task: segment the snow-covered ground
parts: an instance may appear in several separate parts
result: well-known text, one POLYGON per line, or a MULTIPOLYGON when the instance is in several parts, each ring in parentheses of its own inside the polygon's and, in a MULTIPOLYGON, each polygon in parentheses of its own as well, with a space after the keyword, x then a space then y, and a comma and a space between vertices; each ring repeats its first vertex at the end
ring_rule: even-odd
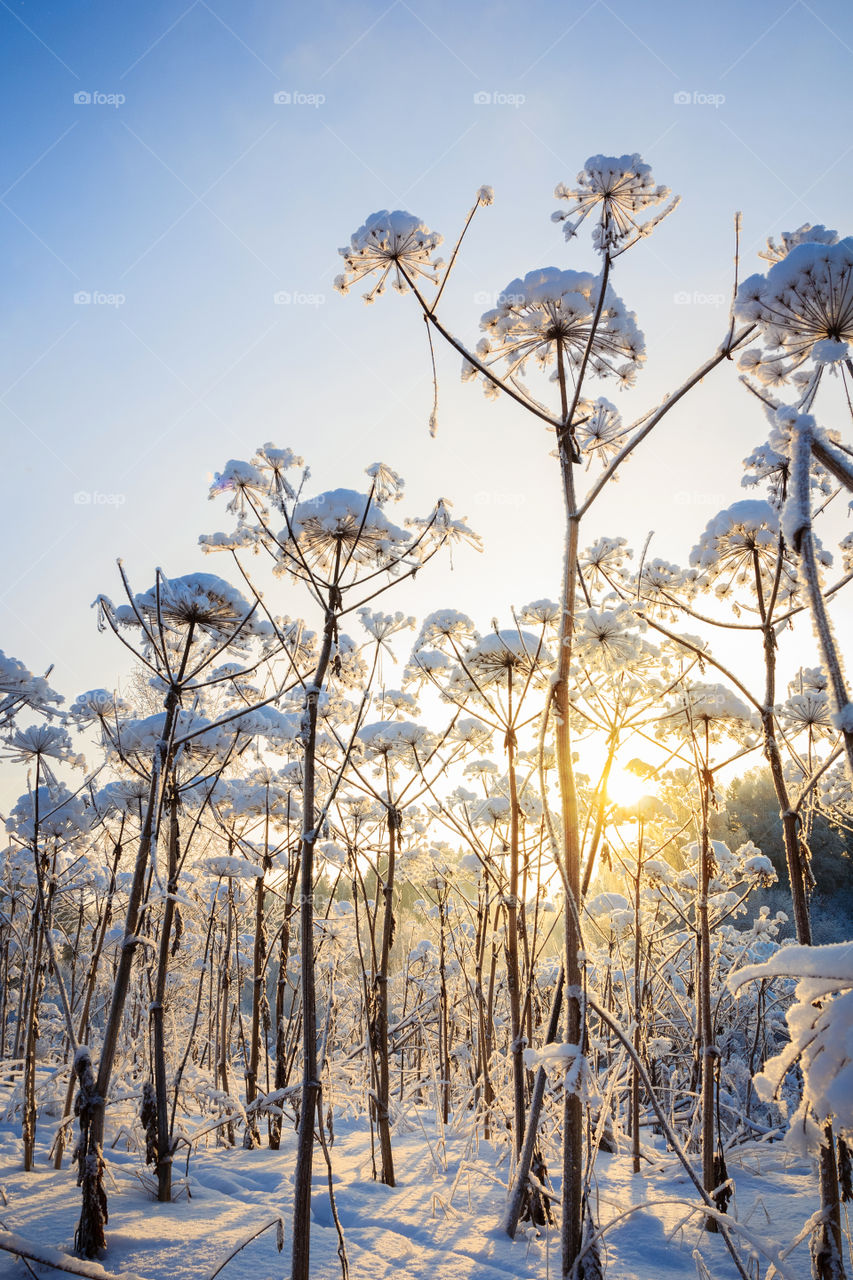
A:
MULTIPOLYGON (((559 1241, 555 1228, 523 1234, 513 1243, 498 1228, 508 1171, 504 1148, 472 1138, 467 1116, 439 1136, 433 1112, 423 1112, 395 1131, 394 1146, 399 1185, 392 1189, 373 1181, 369 1132, 361 1119, 336 1118, 332 1156, 337 1210, 344 1231, 351 1276, 372 1280, 529 1280, 559 1276, 559 1241)), ((133 1141, 135 1126, 108 1149, 109 1249, 100 1262, 108 1274, 131 1273, 145 1280, 204 1280, 240 1241, 279 1214, 284 1222, 284 1251, 278 1254, 274 1227, 253 1240, 223 1269, 224 1280, 278 1280, 289 1275, 294 1134, 284 1133, 281 1151, 207 1148, 191 1156, 187 1194, 168 1205, 158 1204, 140 1182, 141 1162, 133 1141)), ((727 1280, 737 1273, 720 1237, 704 1233, 696 1193, 674 1156, 647 1147, 642 1174, 632 1175, 629 1154, 600 1155, 597 1165, 598 1217, 602 1226, 620 1219, 606 1234, 606 1275, 616 1280, 665 1280, 696 1276, 727 1280), (707 1273, 693 1256, 698 1249, 707 1273)), ((741 1227, 742 1255, 751 1275, 766 1279, 770 1258, 787 1248, 816 1208, 817 1180, 810 1161, 790 1156, 779 1143, 743 1145, 727 1158, 737 1191, 729 1213, 741 1227), (750 1261, 751 1243, 762 1245, 760 1267, 750 1261)), ((0 1129, 1 1226, 34 1244, 72 1252, 80 1195, 68 1166, 56 1173, 47 1158, 53 1126, 41 1128, 35 1172, 23 1173, 19 1130, 8 1123, 0 1129)), ((321 1151, 315 1157, 311 1274, 318 1280, 335 1280, 341 1273, 321 1151)), ((810 1273, 806 1243, 799 1245, 781 1265, 780 1275, 800 1280, 810 1273)), ((26 1277, 25 1264, 8 1252, 0 1252, 0 1278, 26 1277)), ((35 1262, 35 1275, 57 1275, 35 1262)))

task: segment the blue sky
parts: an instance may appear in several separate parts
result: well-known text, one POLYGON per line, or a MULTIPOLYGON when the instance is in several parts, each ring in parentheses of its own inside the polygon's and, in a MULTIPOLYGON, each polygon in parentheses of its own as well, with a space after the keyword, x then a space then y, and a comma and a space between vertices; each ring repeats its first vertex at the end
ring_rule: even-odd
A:
MULTIPOLYGON (((743 269, 752 272, 765 237, 810 221, 852 231, 848 89, 853 71, 853 19, 844 3, 668 4, 415 4, 103 3, 24 4, 0 2, 1 96, 6 138, 0 172, 5 339, 0 350, 5 571, 0 589, 0 646, 38 671, 55 662, 54 681, 66 695, 115 680, 126 664, 113 638, 97 635, 89 605, 99 591, 118 595, 117 555, 141 591, 159 564, 170 574, 228 569, 199 555, 197 534, 225 527, 229 518, 206 498, 212 472, 269 439, 305 454, 320 487, 357 486, 364 468, 380 458, 404 473, 415 511, 445 494, 486 538, 486 554, 458 553, 452 574, 434 567, 398 606, 421 613, 444 604, 472 611, 481 622, 558 588, 562 513, 549 437, 509 404, 487 404, 477 387, 459 385, 457 355, 439 351, 441 406, 437 439, 427 434, 432 392, 422 323, 410 300, 389 293, 371 309, 333 292, 338 247, 377 208, 408 208, 453 241, 480 183, 493 183, 497 202, 477 215, 446 299, 448 322, 473 343, 482 300, 534 266, 596 267, 588 237, 567 246, 550 218, 555 183, 573 179, 589 154, 639 151, 684 203, 654 236, 620 261, 613 282, 646 333, 649 363, 630 397, 602 389, 635 417, 709 354, 725 334, 736 208, 744 213, 743 269)), ((673 415, 591 517, 587 538, 620 533, 636 545, 654 528, 653 554, 682 560, 712 514, 739 497, 740 461, 764 436, 763 421, 728 365, 673 415)), ((301 600, 281 597, 281 612, 299 613, 301 600)))

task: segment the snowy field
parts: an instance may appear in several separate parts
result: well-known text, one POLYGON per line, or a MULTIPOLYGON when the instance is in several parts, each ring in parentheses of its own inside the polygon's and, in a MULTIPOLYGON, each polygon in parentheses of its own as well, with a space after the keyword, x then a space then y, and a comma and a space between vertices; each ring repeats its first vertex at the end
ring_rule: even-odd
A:
MULTIPOLYGON (((392 1189, 372 1180, 369 1132, 360 1120, 336 1120, 332 1155, 336 1201, 352 1276, 372 1280, 501 1280, 506 1277, 530 1280, 559 1275, 559 1243, 555 1228, 521 1231, 513 1244, 499 1229, 507 1176, 506 1148, 472 1139, 467 1116, 448 1127, 442 1140, 432 1112, 410 1113, 394 1133, 399 1185, 392 1189)), ((100 1264, 108 1275, 129 1274, 145 1280, 205 1280, 239 1243, 276 1216, 284 1220, 284 1251, 278 1254, 274 1227, 254 1239, 223 1268, 226 1280, 277 1280, 288 1275, 295 1135, 284 1133, 281 1151, 207 1148, 190 1159, 187 1195, 168 1205, 157 1204, 139 1180, 144 1166, 133 1139, 142 1135, 130 1121, 108 1152, 109 1247, 100 1264)), ((672 1155, 646 1148, 642 1174, 633 1176, 629 1154, 599 1155, 597 1189, 601 1224, 615 1223, 606 1233, 606 1275, 619 1280, 665 1280, 696 1276, 724 1280, 738 1275, 720 1237, 704 1232, 694 1189, 672 1155)), ((771 1259, 786 1251, 816 1207, 816 1177, 811 1162, 788 1155, 779 1143, 743 1145, 730 1155, 729 1170, 737 1185, 731 1216, 741 1227, 742 1254, 752 1274, 765 1280, 771 1259)), ((55 1172, 48 1158, 51 1129, 42 1129, 35 1172, 22 1173, 20 1134, 8 1123, 0 1131, 0 1184, 3 1190, 2 1226, 34 1245, 71 1251, 80 1202, 72 1171, 55 1172)), ((322 1157, 317 1156, 312 1204, 312 1277, 335 1280, 341 1273, 322 1157)), ((779 1274, 797 1280, 809 1274, 807 1242, 796 1247, 780 1265, 779 1274)), ((3 1280, 26 1276, 25 1263, 2 1252, 0 1270, 3 1280)), ((58 1274, 35 1262, 31 1270, 38 1275, 58 1274)))

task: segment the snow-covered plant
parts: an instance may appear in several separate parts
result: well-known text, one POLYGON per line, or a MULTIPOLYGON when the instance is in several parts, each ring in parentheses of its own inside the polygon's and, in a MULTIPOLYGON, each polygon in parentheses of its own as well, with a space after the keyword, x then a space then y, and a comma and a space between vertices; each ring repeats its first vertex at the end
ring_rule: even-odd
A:
MULTIPOLYGON (((303 586, 322 614, 322 636, 312 676, 300 679, 302 686, 301 755, 303 828, 300 845, 300 985, 302 1000, 303 1078, 294 1204, 293 1280, 307 1280, 309 1263, 311 1170, 316 1117, 322 1100, 318 1068, 314 950, 315 847, 366 712, 368 689, 362 688, 361 706, 345 742, 328 740, 330 749, 342 748, 340 765, 329 772, 326 797, 318 804, 318 778, 322 777, 324 743, 321 728, 321 697, 336 676, 345 679, 350 646, 340 632, 340 619, 369 605, 396 582, 414 575, 443 546, 462 539, 480 545, 465 523, 450 516, 447 503, 441 499, 427 517, 410 519, 412 533, 389 519, 384 506, 403 490, 399 476, 383 463, 367 468, 370 484, 366 494, 344 488, 306 496, 307 468, 296 486, 285 474, 303 463, 291 452, 266 443, 249 463, 230 461, 215 481, 210 494, 234 493, 227 506, 239 517, 236 531, 201 538, 205 551, 230 550, 239 563, 239 550, 263 551, 272 559, 274 573, 303 586)), ((407 215, 377 216, 355 234, 348 264, 357 275, 380 271, 379 290, 393 268, 401 285, 424 271, 435 240, 407 215)), ((387 626, 370 612, 366 624, 373 629, 377 655, 387 626)), ((256 590, 256 604, 276 634, 279 628, 256 590)), ((391 904, 389 899, 387 929, 391 927, 391 904)))
POLYGON ((0 650, 0 728, 10 724, 19 710, 25 707, 48 716, 54 714, 56 708, 64 699, 51 689, 45 677, 34 676, 24 664, 0 650))
MULTIPOLYGON (((598 276, 588 272, 543 268, 511 281, 500 294, 496 308, 484 314, 479 324, 484 336, 477 346, 478 365, 466 364, 463 376, 475 376, 481 364, 488 370, 497 365, 502 380, 514 381, 526 377, 528 359, 542 370, 557 369, 553 379, 557 380, 560 368, 574 377, 587 364, 596 376, 613 378, 624 386, 631 386, 646 355, 643 337, 636 325, 636 320, 609 286, 602 297, 598 276)), ((498 394, 498 383, 490 376, 485 377, 485 390, 491 394, 498 394)), ((583 426, 587 426, 594 411, 589 411, 583 426)))
POLYGON ((339 251, 345 262, 345 272, 335 278, 335 288, 344 294, 354 285, 374 275, 380 277, 363 297, 368 304, 383 293, 388 276, 392 275, 392 286, 401 293, 406 291, 408 275, 437 283, 442 262, 431 257, 444 238, 440 234, 429 230, 421 220, 404 211, 389 212, 384 210, 369 216, 364 225, 351 235, 350 245, 339 251))
POLYGON ((788 1141, 818 1155, 821 1173, 822 1213, 816 1216, 811 1241, 813 1276, 843 1276, 843 1244, 838 1210, 839 1184, 835 1158, 836 1135, 849 1141, 853 1132, 853 968, 853 943, 846 942, 821 946, 789 946, 778 951, 763 963, 744 966, 728 978, 730 988, 735 992, 751 981, 784 978, 796 980, 795 998, 786 1015, 790 1042, 775 1056, 767 1061, 754 1079, 755 1089, 763 1099, 778 1101, 783 1082, 795 1066, 800 1067, 802 1086, 799 1103, 789 1122, 788 1141))
POLYGON ((741 357, 740 366, 771 387, 784 384, 802 368, 808 382, 820 374, 824 366, 846 361, 850 355, 849 343, 853 338, 853 238, 830 243, 824 238, 808 241, 795 232, 796 241, 765 275, 757 274, 746 279, 739 288, 735 308, 738 318, 758 324, 765 346, 750 349, 741 357), (810 369, 803 368, 809 360, 814 362, 810 369))
POLYGON ((591 215, 597 220, 592 240, 598 250, 615 255, 629 248, 640 238, 649 234, 679 203, 681 197, 676 197, 659 213, 650 215, 650 210, 662 204, 671 194, 670 188, 655 183, 650 166, 643 162, 638 153, 616 157, 598 155, 590 157, 578 175, 575 187, 560 183, 554 192, 557 198, 569 201, 570 209, 552 213, 552 220, 562 224, 566 240, 574 239, 581 224, 591 215))
POLYGON ((728 985, 733 992, 739 992, 748 982, 782 978, 796 981, 795 997, 785 1016, 791 1040, 782 1051, 766 1062, 754 1082, 760 1097, 777 1100, 783 1081, 797 1064, 802 1072, 802 1091, 797 1109, 791 1119, 788 1140, 816 1151, 825 1141, 825 1127, 831 1121, 845 1138, 853 1138, 853 943, 847 942, 810 947, 788 946, 777 951, 764 962, 744 966, 729 976, 728 985))

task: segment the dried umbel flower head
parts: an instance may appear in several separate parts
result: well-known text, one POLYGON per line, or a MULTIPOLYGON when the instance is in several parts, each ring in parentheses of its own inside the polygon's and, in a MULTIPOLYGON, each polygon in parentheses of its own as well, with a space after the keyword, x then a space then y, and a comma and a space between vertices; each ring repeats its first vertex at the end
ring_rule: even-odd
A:
POLYGON ((812 243, 835 244, 839 240, 838 232, 822 225, 815 225, 804 223, 794 231, 781 233, 778 244, 772 237, 768 237, 765 250, 759 251, 759 257, 773 264, 780 261, 788 255, 792 249, 803 243, 812 243))
POLYGON ((432 255, 444 238, 438 233, 430 231, 420 219, 408 212, 384 210, 371 215, 351 237, 350 246, 338 250, 345 262, 345 271, 335 279, 334 286, 341 293, 346 294, 352 285, 378 274, 378 280, 364 296, 366 302, 371 302, 384 291, 387 278, 391 274, 393 287, 402 293, 408 289, 408 279, 415 280, 421 277, 436 283, 441 260, 432 261, 432 255))
POLYGON ((575 435, 581 454, 587 458, 587 468, 595 457, 606 465, 608 458, 617 454, 623 446, 628 434, 628 429, 623 423, 618 409, 609 401, 603 397, 590 404, 583 403, 578 406, 577 420, 575 424, 575 435))
POLYGON ((230 638, 243 638, 253 635, 269 635, 271 628, 269 623, 257 616, 255 603, 250 603, 231 585, 215 575, 198 573, 170 579, 160 572, 155 585, 146 592, 136 595, 132 604, 115 608, 105 596, 97 597, 100 607, 111 612, 116 622, 129 628, 141 627, 149 636, 161 627, 165 630, 183 633, 191 626, 194 632, 219 643, 230 638))
POLYGON ((25 707, 49 716, 53 714, 54 705, 62 702, 63 698, 52 690, 44 677, 36 677, 18 660, 5 654, 0 649, 0 725, 11 722, 16 712, 25 707))
MULTIPOLYGON (((504 379, 524 375, 528 358, 532 357, 544 370, 554 363, 560 353, 570 371, 582 366, 596 314, 602 281, 594 274, 550 267, 539 269, 511 282, 499 297, 498 306, 482 315, 480 326, 485 336, 477 346, 477 354, 486 368, 502 362, 504 379)), ((635 319, 608 284, 588 357, 588 368, 597 375, 613 377, 626 385, 631 383, 645 358, 645 343, 635 319)), ((469 366, 463 369, 463 377, 476 376, 476 368, 469 366)), ((493 386, 487 379, 487 393, 493 386)))
POLYGON ((718 742, 722 737, 750 744, 755 726, 755 717, 746 704, 724 685, 696 682, 677 692, 674 697, 672 707, 660 722, 656 733, 658 737, 665 738, 674 733, 682 737, 689 738, 694 735, 705 737, 711 742, 718 742))
POLYGON ((834 364, 848 359, 853 338, 853 237, 834 243, 805 241, 796 245, 764 275, 758 274, 749 277, 739 288, 735 305, 736 318, 759 325, 765 346, 751 348, 740 358, 740 367, 771 387, 784 383, 811 358, 818 364, 834 364))
POLYGON ((497 630, 483 637, 465 653, 463 683, 466 678, 472 679, 478 686, 507 683, 512 673, 523 681, 531 675, 538 676, 554 665, 554 658, 535 634, 516 629, 497 630))
POLYGON ((560 183, 555 190, 555 197, 571 202, 567 212, 557 211, 551 216, 553 221, 563 223, 566 240, 573 238, 584 220, 591 214, 597 214, 598 222, 593 234, 595 248, 614 256, 645 236, 677 206, 681 197, 675 197, 665 209, 641 222, 638 216, 663 203, 671 193, 669 187, 655 184, 650 167, 636 153, 619 157, 598 155, 590 157, 578 175, 575 187, 560 183))
POLYGON ((746 499, 735 503, 718 513, 710 520, 690 555, 690 563, 696 571, 693 581, 694 588, 713 587, 724 598, 734 585, 748 585, 757 588, 759 580, 765 597, 772 591, 775 577, 779 575, 777 591, 781 600, 788 599, 796 590, 796 565, 789 552, 785 553, 780 545, 778 512, 767 501, 746 499))
POLYGON ((366 495, 351 490, 340 489, 325 492, 297 504, 279 539, 282 552, 276 571, 294 572, 301 565, 309 565, 314 572, 333 575, 349 562, 358 565, 392 566, 403 558, 411 541, 411 535, 391 522, 375 500, 366 495))

